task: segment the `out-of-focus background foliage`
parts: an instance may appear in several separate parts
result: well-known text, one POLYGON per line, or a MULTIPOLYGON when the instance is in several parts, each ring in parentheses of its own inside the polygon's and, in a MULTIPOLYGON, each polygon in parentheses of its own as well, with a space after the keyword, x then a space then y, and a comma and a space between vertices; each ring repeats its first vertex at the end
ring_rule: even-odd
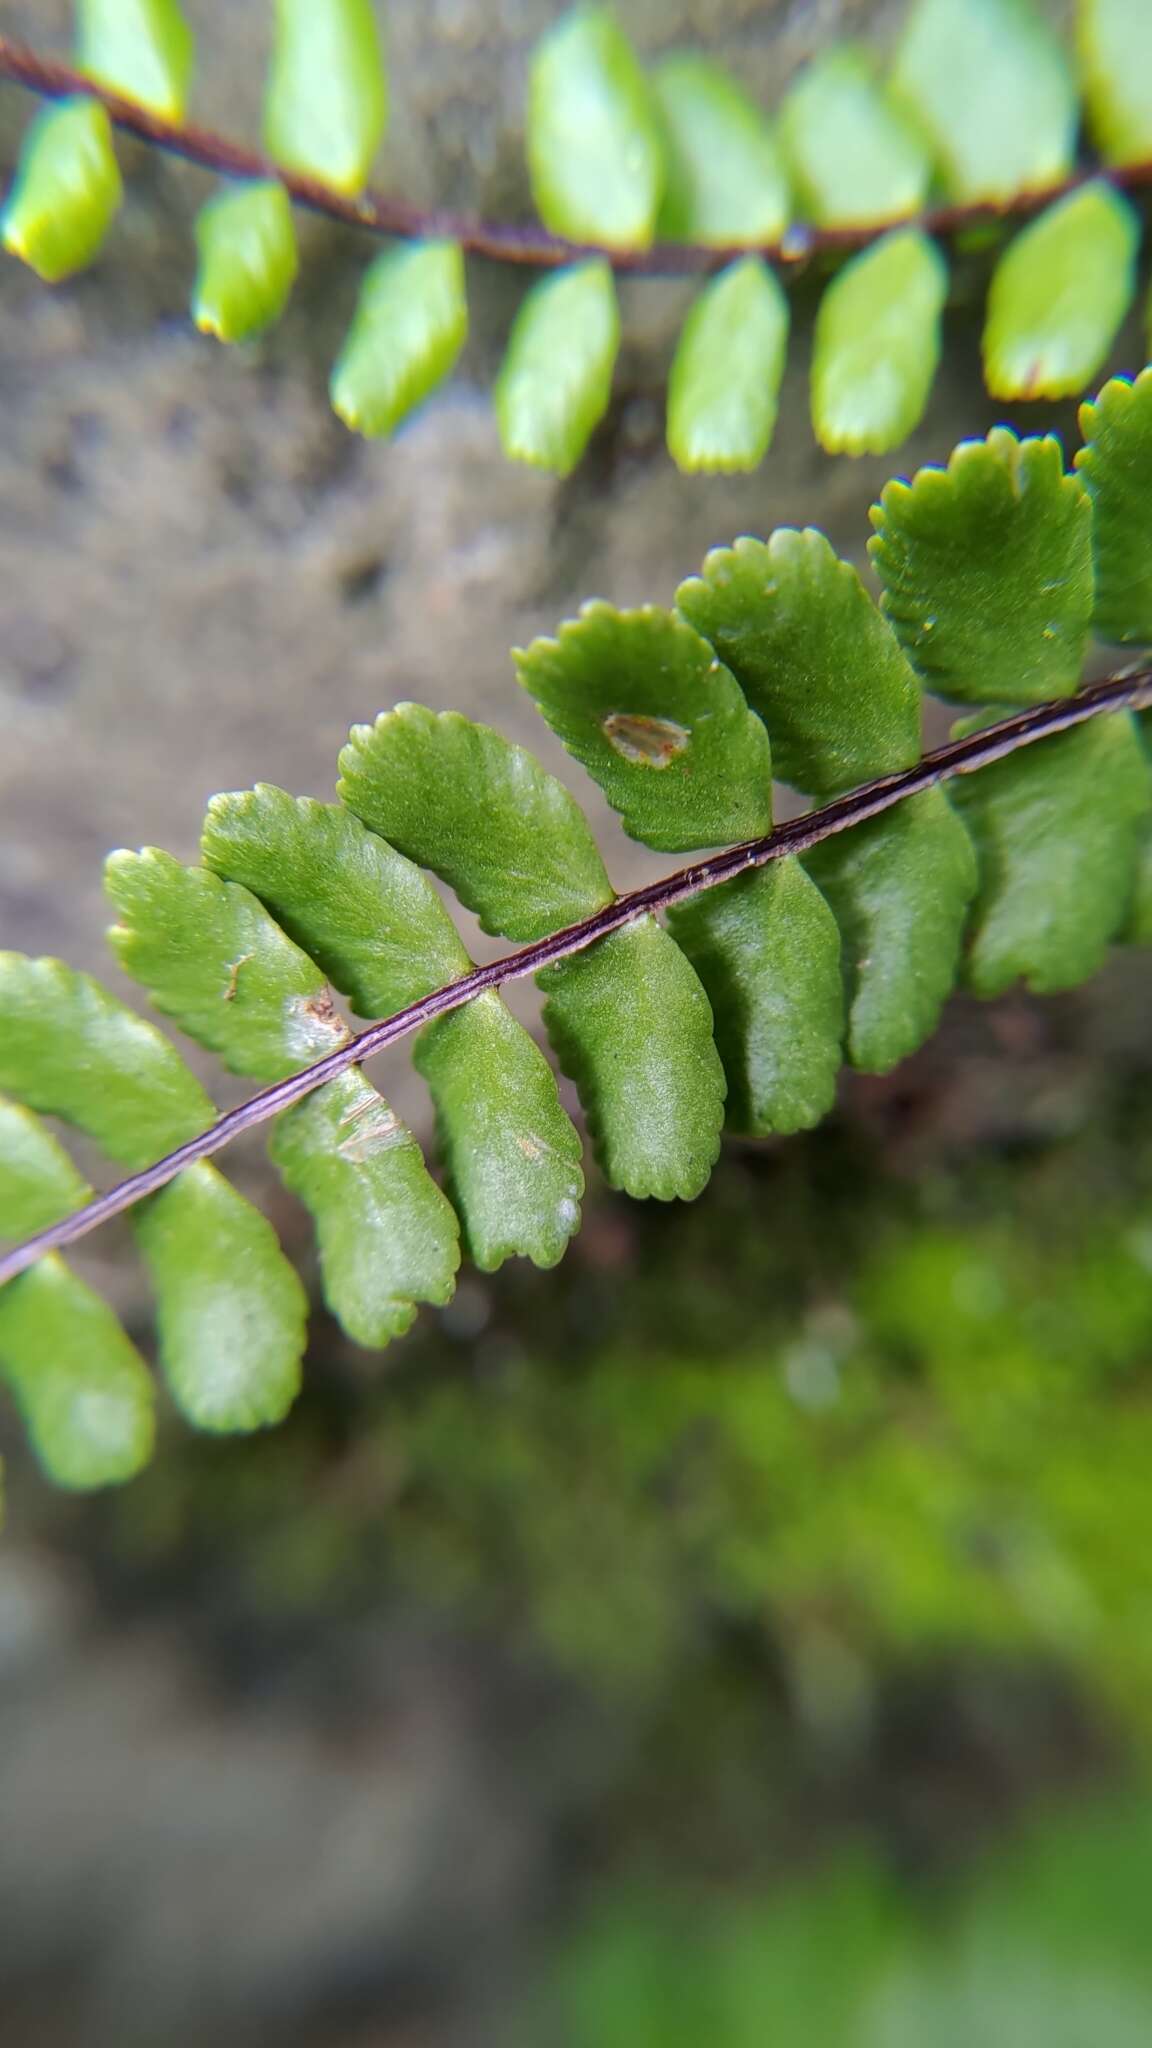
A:
MULTIPOLYGON (((594 1190, 585 1231, 558 1273, 475 1276, 383 1359, 358 1354, 319 1316, 299 1413, 268 1439, 217 1444, 169 1428, 153 1468, 125 1492, 85 1503, 48 1494, 3 1417, 10 1508, 0 1563, 0 2036, 9 2048, 286 2044, 355 2048, 1134 2048, 1152 2038, 1152 1064, 1149 960, 1132 953, 1072 998, 953 1006, 938 1041, 886 1082, 847 1082, 839 1115, 811 1138, 733 1149, 694 1208, 638 1208, 594 1190)), ((512 468, 499 454, 486 394, 520 281, 479 270, 472 347, 454 386, 388 448, 353 441, 329 414, 323 378, 367 249, 319 222, 306 225, 306 276, 283 329, 259 350, 224 356, 187 327, 195 173, 136 155, 126 219, 97 271, 54 295, 9 264, 0 279, 0 941, 101 966, 99 862, 109 844, 156 840, 189 857, 207 795, 261 777, 325 795, 346 726, 405 695, 490 718, 559 762, 516 695, 506 652, 589 597, 665 599, 713 541, 810 521, 860 556, 869 499, 892 465, 823 458, 807 429, 805 293, 775 450, 752 480, 680 479, 664 454, 658 393, 682 299, 677 285, 634 285, 616 403, 585 464, 565 485, 512 468)), ((414 197, 507 212, 522 200, 519 137, 524 58, 552 0, 393 0, 389 13, 397 109, 386 174, 414 197)), ((899 10, 828 0, 622 0, 621 13, 645 50, 701 42, 772 100, 802 57, 837 33, 885 34, 899 10)), ((189 4, 206 57, 196 111, 253 133, 267 29, 264 7, 189 4)), ((974 311, 949 315, 950 368, 905 464, 938 458, 996 416, 979 383, 974 311)), ((2 9, 4 29, 58 47, 66 8, 45 0, 2 9)), ((115 1231, 90 1256, 131 1322, 145 1323, 115 1231)), ((252 1149, 243 1169, 302 1258, 307 1234, 252 1149)), ((0 167, 11 165, 25 103, 0 97, 0 167)), ((427 1110, 397 1061, 383 1081, 419 1123, 427 1110)), ((635 877, 642 857, 604 825, 613 873, 635 877)))

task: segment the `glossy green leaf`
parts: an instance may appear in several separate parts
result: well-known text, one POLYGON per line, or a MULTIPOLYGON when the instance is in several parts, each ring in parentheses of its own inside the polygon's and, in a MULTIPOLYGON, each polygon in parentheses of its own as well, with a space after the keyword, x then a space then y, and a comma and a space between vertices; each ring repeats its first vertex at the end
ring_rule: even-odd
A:
POLYGON ((154 1391, 147 1367, 110 1308, 52 1254, 0 1290, 0 1371, 20 1409, 36 1454, 50 1477, 63 1488, 86 1489, 124 1481, 148 1463, 154 1438, 154 1391))
POLYGON ((669 929, 699 974, 714 1014, 716 1041, 727 1078, 727 1124, 732 1130, 751 1135, 792 1132, 815 1125, 833 1106, 841 1057, 843 1014, 839 934, 835 919, 816 886, 795 859, 786 859, 703 893, 669 911, 669 929))
POLYGON ((92 1192, 61 1145, 39 1118, 23 1105, 0 1096, 0 1237, 21 1238, 37 1233, 83 1205, 92 1192))
POLYGON ((340 757, 340 795, 349 809, 419 865, 438 874, 479 918, 483 930, 524 943, 587 917, 613 900, 613 893, 587 821, 568 791, 529 754, 490 729, 451 712, 441 714, 407 703, 381 715, 373 726, 355 726, 340 757))
POLYGON ((771 830, 772 763, 766 731, 749 710, 738 685, 708 644, 683 620, 654 606, 624 613, 598 600, 583 607, 578 618, 561 623, 554 638, 542 638, 514 654, 519 679, 565 747, 596 780, 630 836, 664 852, 733 843, 771 830))
POLYGON ((958 202, 999 201, 1058 180, 1071 167, 1077 122, 1075 85, 1058 39, 1029 0, 916 0, 896 53, 892 81, 894 90, 929 140, 949 197, 958 202))
POLYGON ((28 264, 44 280, 52 284, 88 266, 98 254, 122 200, 123 188, 113 146, 111 124, 103 107, 93 99, 77 96, 46 107, 35 118, 24 139, 16 175, 0 219, 0 233, 5 249, 28 264))
POLYGON ((983 348, 986 382, 992 395, 1004 398, 1062 397, 1079 393, 1103 363, 1135 292, 1140 223, 1130 203, 1102 180, 1096 180, 1051 207, 1016 236, 996 267, 991 282, 983 348))
POLYGON ((532 57, 526 125, 526 144, 533 194, 540 217, 550 230, 571 239, 615 247, 643 246, 651 239, 663 181, 663 162, 657 119, 650 89, 630 45, 609 8, 587 4, 570 9, 543 35, 532 57))
POLYGON ((667 436, 669 449, 681 471, 729 471, 754 470, 768 449, 775 425, 789 329, 789 307, 781 285, 763 260, 750 255, 730 265, 701 291, 686 317, 669 374, 667 436))
POLYGON ((611 268, 604 261, 590 260, 543 278, 528 291, 518 311, 495 386, 494 401, 502 445, 507 456, 566 476, 581 458, 592 431, 608 409, 621 323, 611 268))
POLYGON ((167 121, 178 122, 184 115, 194 59, 193 36, 177 0, 77 0, 75 60, 79 69, 111 91, 136 102, 167 121))
POLYGON ((909 799, 887 813, 822 843, 804 858, 806 866, 829 903, 840 928, 848 1018, 848 1052, 855 1067, 883 1074, 920 1046, 936 1027, 942 1005, 955 983, 966 916, 977 886, 977 865, 971 840, 942 790, 932 789, 909 799))
POLYGON ((492 1271, 510 1256, 523 1255, 545 1268, 557 1263, 578 1226, 583 1183, 580 1140, 559 1099, 555 1077, 536 1044, 493 990, 430 1024, 417 1041, 413 1059, 433 1094, 439 1140, 471 1256, 481 1270, 492 1271))
POLYGON ((869 56, 852 45, 837 45, 804 68, 784 99, 780 114, 780 138, 803 218, 821 226, 860 224, 878 220, 897 220, 920 209, 925 201, 932 171, 924 143, 877 83, 869 56))
POLYGON ((948 269, 936 245, 920 229, 908 228, 887 235, 847 263, 826 289, 817 316, 812 374, 812 420, 817 437, 828 452, 881 453, 899 445, 920 422, 930 394, 940 356, 940 323, 948 288, 948 269))
POLYGON ((217 795, 209 804, 200 843, 204 864, 226 880, 243 885, 266 906, 282 929, 365 1018, 387 1016, 468 972, 472 963, 438 893, 423 872, 344 807, 290 795, 272 785, 258 784, 253 790, 217 795))
POLYGON ((1152 371, 1149 367, 1133 381, 1117 377, 1105 385, 1096 400, 1081 408, 1080 422, 1085 444, 1074 459, 1092 500, 1094 522, 1095 608, 1093 623, 1097 636, 1112 642, 1152 643, 1152 463, 1152 371))
POLYGON ((694 969, 667 933, 646 916, 537 976, 545 995, 544 1022, 560 1064, 577 1085, 597 1159, 610 1183, 637 1197, 693 1199, 706 1184, 719 1151, 725 1089, 724 1073, 713 1037, 710 1005, 694 969))
POLYGON ((954 798, 976 844, 981 874, 967 978, 978 995, 995 997, 1020 977, 1038 995, 1074 986, 1100 970, 1110 940, 1121 931, 1129 909, 1133 872, 1152 800, 1152 776, 1131 717, 1119 715, 1095 719, 1020 752, 953 784, 954 798))
POLYGON ((219 1055, 232 1071, 276 1080, 335 1049, 348 1034, 335 1012, 322 975, 245 888, 224 882, 204 868, 187 868, 157 848, 135 853, 124 850, 111 854, 106 865, 106 891, 120 919, 107 936, 125 972, 145 986, 158 1009, 176 1018, 186 1032, 219 1055))
POLYGON ((332 407, 349 427, 371 438, 390 434, 450 373, 467 338, 468 318, 463 259, 459 245, 449 241, 426 241, 395 247, 376 259, 365 274, 353 322, 330 378, 332 407))
POLYGON ((135 1212, 135 1231, 156 1292, 160 1361, 173 1396, 185 1416, 201 1429, 225 1432, 252 1430, 281 1420, 298 1394, 308 1306, 301 1281, 285 1257, 269 1222, 206 1161, 188 1168, 135 1212))
POLYGON ((226 187, 199 212, 195 226, 199 262, 191 313, 198 328, 228 343, 244 340, 266 328, 280 317, 297 273, 298 261, 292 210, 285 188, 276 180, 262 180, 226 187))
POLYGON ((107 994, 96 981, 53 959, 34 960, 20 953, 0 952, 0 1087, 33 1110, 60 1116, 92 1137, 110 1157, 132 1169, 147 1165, 207 1127, 215 1117, 212 1103, 170 1043, 153 1026, 107 994))
POLYGON ((1077 0, 1077 41, 1081 76, 1092 137, 1104 161, 1111 164, 1138 163, 1152 158, 1152 11, 1145 0, 1077 0))
POLYGON ((655 71, 653 82, 661 117, 666 160, 665 190, 657 225, 660 238, 720 246, 774 242, 786 227, 789 215, 789 190, 780 150, 765 115, 719 66, 694 55, 679 54, 666 59, 655 71))
POLYGON ((1080 480, 1064 473, 1061 445, 1052 437, 1021 440, 1007 428, 994 428, 985 441, 962 442, 945 468, 925 467, 911 481, 890 481, 871 515, 878 532, 869 546, 884 589, 883 607, 914 665, 934 692, 959 702, 1018 705, 1044 701, 1074 690, 1080 678, 1093 607, 1092 510, 1080 480))
POLYGON ((354 194, 362 189, 387 121, 387 90, 384 60, 372 0, 275 0, 276 35, 264 111, 264 140, 270 155, 285 167, 354 194))
POLYGON ((348 1072, 315 1091, 277 1120, 269 1152, 287 1185, 307 1207, 317 1228, 325 1302, 349 1335, 360 1344, 379 1349, 410 1326, 422 1301, 443 1305, 452 1296, 459 1259, 459 1231, 452 1208, 427 1171, 418 1143, 387 1103, 359 1072, 348 1072))
POLYGON ((823 534, 813 530, 779 529, 765 543, 748 537, 708 554, 700 576, 681 584, 676 600, 679 611, 716 650, 769 730, 775 775, 802 790, 823 796, 913 764, 920 756, 920 703, 916 680, 892 634, 851 566, 837 556, 823 534))

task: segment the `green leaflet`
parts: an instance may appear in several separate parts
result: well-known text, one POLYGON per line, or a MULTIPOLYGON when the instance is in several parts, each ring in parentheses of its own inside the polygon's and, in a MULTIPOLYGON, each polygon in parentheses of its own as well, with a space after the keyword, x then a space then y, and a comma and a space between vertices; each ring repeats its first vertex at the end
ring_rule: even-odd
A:
POLYGON ((0 1237, 21 1238, 36 1233, 84 1205, 92 1192, 65 1151, 43 1123, 23 1105, 0 1097, 0 1237))
POLYGON ((468 327, 463 258, 458 243, 430 240, 397 247, 378 257, 365 274, 353 322, 330 378, 332 407, 350 428, 370 437, 387 436, 450 373, 466 340, 468 327))
POLYGON ((816 1124, 833 1106, 841 1057, 843 1017, 839 932, 829 906, 797 860, 789 858, 749 873, 670 910, 669 930, 698 972, 714 1012, 716 1041, 728 1082, 726 1123, 731 1130, 757 1136, 798 1131, 816 1124))
POLYGON ((187 1033, 218 1054, 232 1071, 269 1080, 283 1077, 334 1049, 347 1038, 347 1029, 333 1009, 323 976, 244 887, 222 881, 206 869, 184 867, 171 856, 153 847, 138 853, 120 850, 106 862, 106 891, 121 921, 109 930, 109 943, 126 972, 146 987, 157 1008, 176 1018, 187 1033))
POLYGON ((705 1186, 719 1151, 725 1089, 724 1071, 714 1042, 709 1004, 698 977, 678 946, 650 917, 643 917, 584 951, 542 972, 537 978, 546 995, 544 1022, 560 1065, 577 1085, 597 1159, 610 1183, 636 1197, 693 1199, 705 1186))
POLYGON ((1112 164, 1137 163, 1152 157, 1152 12, 1143 0, 1077 0, 1077 46, 1090 130, 1104 162, 1112 164))
POLYGON ((467 973, 472 964, 444 904, 424 872, 343 807, 292 796, 271 785, 259 784, 252 790, 218 795, 209 802, 200 849, 205 865, 225 880, 243 885, 269 910, 280 927, 364 1018, 385 1017, 467 973))
POLYGON ((565 13, 537 44, 531 63, 526 128, 526 145, 533 195, 540 218, 555 234, 612 247, 644 246, 651 238, 663 181, 663 166, 658 125, 649 88, 628 41, 608 7, 578 6, 565 13))
POLYGON ((661 238, 721 246, 775 241, 787 226, 790 194, 781 155, 766 117, 721 68, 703 58, 682 54, 670 57, 657 67, 653 82, 662 120, 666 165, 665 191, 657 225, 661 238))
POLYGON ((495 387, 494 400, 502 445, 508 457, 567 475, 581 458, 591 433, 608 408, 620 332, 619 312, 613 275, 605 261, 591 260, 542 279, 528 291, 517 314, 495 387))
POLYGON ((613 892, 587 822, 569 792, 526 751, 456 713, 438 714, 408 703, 378 717, 374 726, 355 726, 340 757, 340 796, 349 809, 414 861, 439 875, 491 934, 527 943, 584 918, 613 901, 613 892))
POLYGON ((996 267, 991 283, 983 347, 986 382, 990 394, 1005 398, 1061 397, 1078 394, 1104 361, 1134 294, 1141 223, 1130 204, 1103 180, 1096 180, 1057 203, 1017 235, 996 267))
POLYGON ((323 1086, 281 1116, 273 1131, 269 1151, 286 1184, 308 1208, 317 1228, 325 1300, 347 1333, 361 1345, 380 1348, 411 1325, 419 1302, 446 1303, 453 1293, 459 1258, 459 1232, 453 1210, 428 1173, 417 1141, 359 1072, 350 1072, 323 1086))
POLYGON ((275 0, 276 35, 264 111, 264 140, 270 155, 284 166, 355 195, 363 186, 387 121, 386 73, 372 0, 275 0))
POLYGON ((829 452, 882 453, 898 445, 919 424, 930 394, 940 355, 940 320, 948 289, 948 269, 936 245, 917 228, 897 230, 849 261, 826 288, 817 317, 812 375, 812 417, 817 438, 829 452))
POLYGON ((540 639, 514 654, 519 679, 565 747, 594 777, 631 837, 664 852, 732 843, 770 831, 772 767, 767 736, 730 673, 692 626, 655 606, 624 613, 599 601, 585 605, 577 619, 561 623, 554 638, 540 639))
POLYGON ((669 375, 667 443, 681 471, 734 471, 755 469, 769 446, 775 424, 789 328, 789 308, 782 287, 762 259, 750 255, 730 265, 700 292, 685 320, 669 375))
POLYGON ((494 991, 429 1024, 416 1043, 414 1058, 434 1097, 440 1144, 465 1223, 469 1253, 481 1270, 494 1271, 508 1256, 523 1254, 544 1268, 557 1264, 579 1224, 579 1204, 583 1191, 580 1139, 560 1103, 553 1074, 541 1051, 494 991))
POLYGON ((1120 715, 1088 722, 956 782, 955 799, 976 844, 981 876, 966 978, 978 995, 997 996, 1020 977, 1038 995, 1071 987, 1097 973, 1128 912, 1135 863, 1152 801, 1152 779, 1133 719, 1120 715))
POLYGON ((98 101, 78 96, 46 107, 36 116, 24 139, 16 175, 0 219, 4 248, 27 263, 45 282, 54 283, 86 267, 97 256, 121 202, 123 189, 114 151, 110 119, 98 101))
POLYGON ((909 799, 890 812, 822 843, 805 857, 805 865, 835 913, 843 945, 843 968, 848 1007, 848 1051, 853 1065, 868 1072, 885 1073, 920 1046, 936 1027, 943 1002, 954 987, 967 912, 977 886, 977 864, 970 838, 943 790, 933 789, 909 799))
POLYGON ((137 1209, 134 1228, 155 1288, 161 1366, 179 1408, 195 1426, 218 1432, 249 1431, 281 1420, 298 1394, 308 1304, 300 1280, 282 1252, 269 1222, 207 1162, 198 1162, 137 1209))
POLYGON ((206 1128, 214 1118, 213 1105, 179 1055, 158 1030, 107 994, 96 981, 52 959, 34 960, 20 953, 0 952, 0 1087, 33 1110, 56 1115, 88 1133, 109 1156, 130 1169, 141 1168, 206 1128))
POLYGON ((1071 165, 1077 122, 1075 87, 1059 41, 1028 0, 917 0, 898 45, 892 79, 893 89, 928 138, 949 197, 956 202, 1001 201, 1059 179, 1071 165))
POLYGON ((784 100, 780 115, 780 137, 803 217, 819 226, 860 224, 876 220, 897 220, 920 209, 926 200, 931 168, 925 145, 876 82, 870 57, 851 44, 829 49, 804 68, 784 100))
POLYGON ((62 1487, 86 1489, 127 1480, 149 1461, 154 1435, 152 1382, 144 1362, 109 1307, 53 1254, 0 1290, 0 1371, 18 1403, 37 1456, 51 1478, 62 1487))
POLYGON ((1152 523, 1147 512, 1152 500, 1152 371, 1149 367, 1133 382, 1119 377, 1106 383, 1096 400, 1081 408, 1080 421, 1085 443, 1074 459, 1091 498, 1094 516, 1095 610, 1093 625, 1098 637, 1115 642, 1152 643, 1152 523))
POLYGON ((227 186, 199 212, 195 225, 199 263, 191 311, 197 327, 225 342, 243 341, 279 319, 299 268, 291 205, 284 187, 274 179, 227 186))
POLYGON ((870 515, 878 531, 869 546, 884 589, 883 606, 901 642, 930 689, 959 703, 1017 705, 1043 701, 1072 691, 1079 680, 1093 607, 1092 509, 1079 479, 1064 474, 1061 447, 1053 437, 1020 440, 1007 428, 994 428, 985 440, 960 443, 945 468, 922 468, 911 482, 890 481, 870 515))
POLYGON ((700 576, 685 581, 677 592, 677 609, 717 651, 768 728, 776 776, 800 789, 824 796, 913 764, 920 756, 920 704, 916 680, 890 630, 865 591, 856 571, 836 555, 824 535, 814 530, 779 529, 765 543, 748 537, 708 554, 700 576))
POLYGON ((143 106, 166 121, 179 122, 184 115, 194 59, 193 36, 176 0, 77 0, 75 59, 77 67, 108 89, 143 106))

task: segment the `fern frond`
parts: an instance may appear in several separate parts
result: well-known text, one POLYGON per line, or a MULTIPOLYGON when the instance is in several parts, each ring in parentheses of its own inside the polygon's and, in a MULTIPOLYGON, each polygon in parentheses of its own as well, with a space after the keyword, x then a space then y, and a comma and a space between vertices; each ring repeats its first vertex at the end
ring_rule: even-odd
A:
POLYGON ((536 972, 557 1064, 573 1079, 600 1167, 612 1184, 638 1196, 691 1199, 707 1182, 724 1127, 757 1136, 808 1128, 830 1109, 842 1061, 883 1072, 925 1040, 957 979, 988 996, 1017 981, 1044 992, 1094 974, 1112 942, 1152 931, 1152 770, 1134 711, 1152 705, 1152 666, 1079 690, 1090 630, 1148 645, 1152 569, 1152 368, 1084 407, 1086 444, 1069 472, 1053 439, 1022 441, 1003 428, 884 492, 873 512, 880 604, 819 533, 786 531, 712 552, 669 610, 594 604, 514 656, 522 686, 635 838, 656 850, 697 853, 692 865, 621 899, 575 798, 528 753, 462 716, 404 704, 353 730, 340 758, 339 802, 297 798, 266 784, 211 800, 196 868, 155 849, 111 855, 112 951, 165 1015, 231 1069, 269 1084, 222 1119, 169 1040, 83 975, 13 953, 0 956, 0 1231, 25 1241, 0 1259, 0 1361, 44 1463, 66 1485, 98 1485, 134 1471, 151 1447, 152 1393, 145 1367, 113 1317, 57 1256, 97 1221, 130 1206, 157 1302, 159 1364, 183 1413, 206 1429, 251 1429, 279 1419, 296 1393, 304 1338, 304 1292, 265 1220, 208 1162, 237 1131, 270 1122, 272 1163, 315 1224, 326 1303, 354 1342, 379 1348, 453 1291, 462 1240, 485 1270, 516 1254, 551 1266, 579 1224, 581 1145, 544 1054, 498 994, 512 976, 536 972), (432 1178, 415 1138, 359 1069, 371 1054, 407 1034, 433 1099, 446 1191, 432 1178), (42 1118, 80 1129, 132 1177, 95 1199, 42 1118), (976 710, 962 736, 933 756, 921 756, 921 700, 926 690, 976 710), (475 969, 432 877, 518 952, 475 969), (824 801, 824 807, 773 830, 773 775, 824 801), (355 1036, 336 999, 373 1023, 355 1036))
POLYGON ((528 288, 496 384, 496 419, 507 455, 566 475, 609 406, 620 328, 615 271, 709 276, 685 320, 668 379, 667 442, 681 470, 752 470, 771 444, 789 329, 784 284, 816 259, 834 268, 817 319, 811 409, 817 440, 832 453, 884 452, 898 446, 922 418, 935 378, 949 277, 946 240, 979 225, 993 258, 983 352, 988 390, 1013 401, 1081 392, 1104 364, 1133 297, 1142 220, 1123 195, 1152 180, 1152 32, 1146 0, 1078 0, 1075 64, 1030 0, 911 0, 887 75, 853 43, 828 49, 793 80, 774 119, 715 64, 686 51, 665 57, 647 73, 608 6, 577 4, 544 34, 530 64, 524 135, 528 177, 542 229, 422 210, 364 189, 387 120, 387 78, 372 0, 279 0, 263 130, 268 156, 183 122, 193 42, 176 0, 77 0, 77 69, 50 63, 0 37, 0 74, 63 102, 32 125, 3 221, 4 244, 53 282, 95 260, 121 198, 110 123, 217 171, 228 181, 196 222, 200 264, 192 305, 197 325, 225 342, 244 340, 280 317, 297 271, 289 200, 407 244, 371 264, 331 382, 332 405, 351 429, 387 436, 453 371, 467 335, 466 251, 557 273, 528 288), (1103 167, 1075 161, 1080 93, 1103 167), (1015 214, 1038 215, 1004 246, 1004 229, 1015 214))

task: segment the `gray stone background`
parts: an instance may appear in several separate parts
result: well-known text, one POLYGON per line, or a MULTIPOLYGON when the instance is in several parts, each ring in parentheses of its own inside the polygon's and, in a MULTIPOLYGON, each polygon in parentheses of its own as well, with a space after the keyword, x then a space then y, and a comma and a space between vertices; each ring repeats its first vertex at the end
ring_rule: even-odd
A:
MULTIPOLYGON (((740 480, 681 479, 663 448, 661 387, 688 289, 657 281, 624 288, 626 337, 612 412, 576 475, 563 484, 503 461, 487 396, 522 280, 480 263, 470 269, 473 338, 453 383, 389 446, 354 439, 329 412, 325 381, 372 244, 321 222, 303 221, 304 273, 284 325, 258 349, 225 352, 190 329, 191 217, 210 185, 199 172, 126 146, 127 208, 97 269, 53 292, 9 261, 0 265, 0 944, 58 954, 118 981, 102 948, 101 859, 116 844, 158 843, 191 858, 207 796, 261 778, 326 796, 348 725, 408 696, 485 717, 569 770, 515 686, 507 649, 552 626, 586 597, 665 601, 711 544, 781 524, 819 523, 841 549, 862 558, 869 500, 897 462, 829 460, 810 437, 805 386, 812 294, 801 291, 776 443, 759 474, 740 480)), ((501 1934, 538 1879, 518 1758, 482 1736, 466 1677, 387 1638, 348 1648, 369 1711, 356 1748, 334 1745, 306 1685, 252 1711, 215 1698, 175 1616, 113 1629, 76 1574, 15 1538, 0 1561, 0 2003, 5 2042, 20 2044, 305 2040, 414 2048, 432 2033, 309 2019, 310 1986, 354 1992, 364 1953, 400 1983, 435 1951, 499 1966, 501 1934)), ((526 52, 559 8, 552 0, 395 0, 387 12, 394 112, 379 179, 415 198, 504 215, 526 206, 519 137, 526 52)), ((717 52, 770 102, 809 52, 846 31, 886 36, 899 9, 831 0, 621 0, 621 15, 645 52, 687 40, 717 52)), ((253 0, 187 0, 202 52, 193 111, 211 124, 255 139, 269 9, 253 0)), ((977 307, 950 314, 946 367, 928 417, 898 466, 935 459, 997 417, 979 382, 977 307)), ((0 28, 46 48, 67 46, 63 0, 10 1, 0 28)), ((31 102, 0 87, 0 167, 10 167, 31 102)), ((635 878, 644 860, 574 780, 603 829, 614 876, 635 878)), ((490 2040, 476 1964, 469 2011, 451 2030, 452 2043, 490 2040)), ((420 1120, 399 1070, 381 1079, 420 1120)))

